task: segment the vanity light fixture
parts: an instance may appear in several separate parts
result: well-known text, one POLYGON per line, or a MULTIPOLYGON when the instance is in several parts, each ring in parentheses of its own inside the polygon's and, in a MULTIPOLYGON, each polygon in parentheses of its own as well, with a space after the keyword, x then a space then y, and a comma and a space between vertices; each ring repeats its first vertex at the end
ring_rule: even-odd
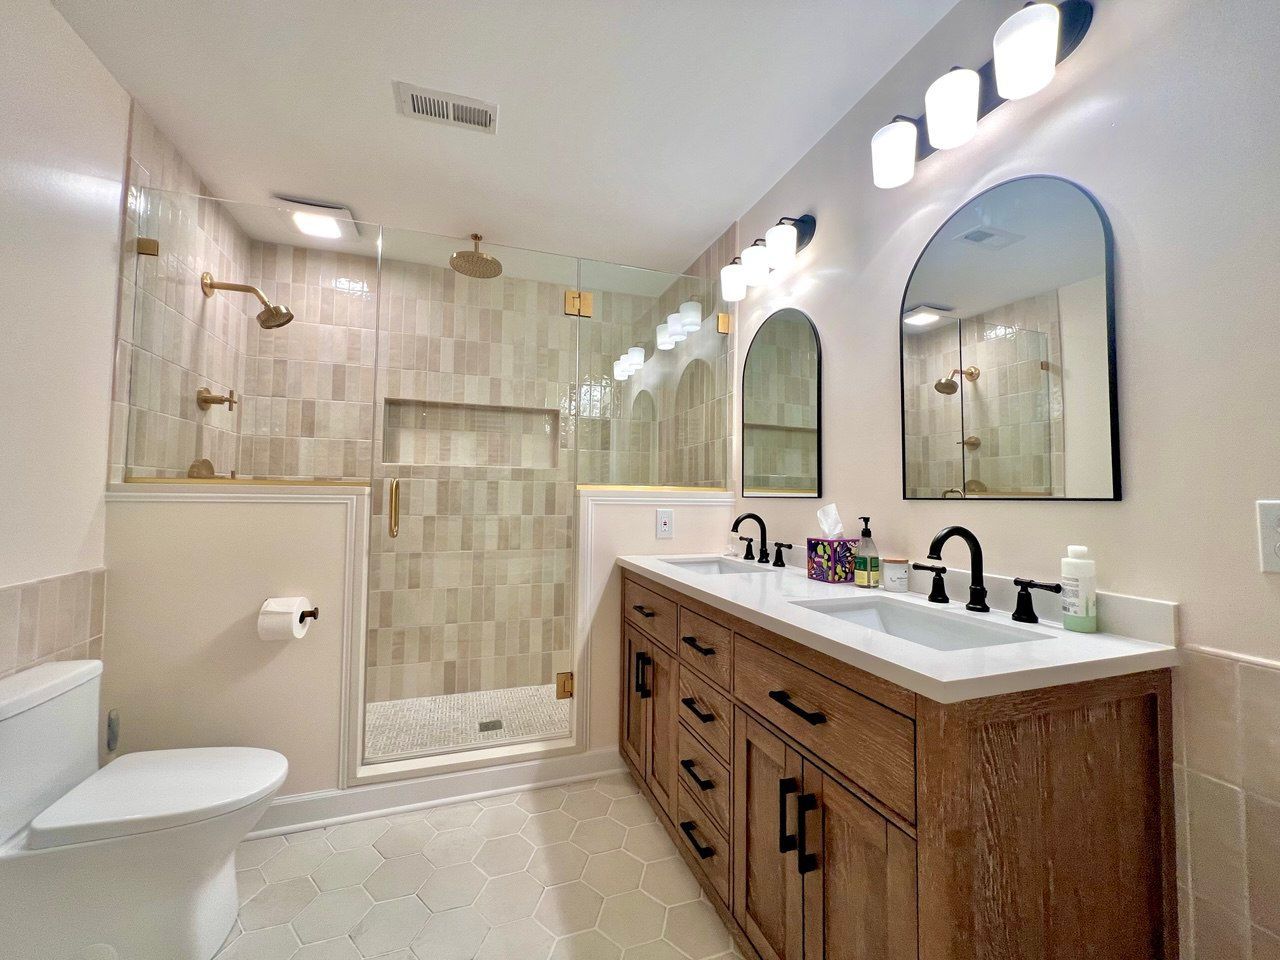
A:
POLYGON ((669 350, 673 349, 675 345, 675 341, 671 338, 668 323, 665 322, 657 325, 655 332, 655 345, 658 350, 669 350))
POLYGON ((764 241, 757 239, 753 244, 745 248, 740 255, 742 265, 745 275, 745 282, 748 287, 762 286, 767 282, 769 274, 769 258, 767 249, 764 245, 764 241))
POLYGON ((683 331, 687 334, 696 332, 701 328, 702 320, 702 311, 701 304, 694 300, 688 300, 681 303, 679 310, 683 331))
POLYGON ((687 337, 682 316, 679 312, 668 314, 667 322, 668 338, 676 343, 684 341, 687 337))
POLYGON ((927 130, 930 144, 937 150, 953 149, 968 142, 976 133, 979 105, 980 80, 977 71, 957 66, 934 81, 927 90, 925 97, 927 130))
POLYGON ((620 360, 613 362, 613 378, 617 381, 622 382, 627 380, 631 373, 630 369, 620 360))
POLYGON ((645 362, 644 348, 640 346, 634 346, 629 348, 625 355, 633 372, 639 371, 645 362))
POLYGON ((1006 20, 996 32, 993 45, 995 78, 998 95, 1006 100, 1018 100, 1032 95, 1045 88, 1054 78, 1058 54, 1061 15, 1055 4, 1044 2, 1030 2, 1006 20))
POLYGON ((880 128, 872 138, 872 156, 873 182, 878 188, 888 189, 903 185, 914 177, 919 130, 913 119, 897 114, 890 123, 880 128))
POLYGON ((811 214, 806 214, 799 217, 781 217, 776 225, 767 230, 765 236, 765 245, 769 255, 770 268, 781 269, 790 265, 795 261, 797 253, 810 243, 816 231, 816 218, 811 214))
POLYGON ((281 213, 285 215, 294 228, 304 235, 318 239, 337 240, 355 240, 359 238, 359 229, 350 210, 341 204, 276 195, 273 199, 280 205, 281 213))
POLYGON ((735 257, 730 263, 722 267, 720 274, 720 295, 725 302, 731 303, 738 302, 744 299, 746 295, 746 287, 745 272, 739 257, 735 257))
POLYGON ((1056 3, 1034 0, 1006 19, 997 31, 993 43, 994 58, 974 71, 958 67, 934 81, 926 93, 926 112, 921 118, 899 117, 872 135, 872 178, 877 187, 889 189, 911 181, 903 154, 910 131, 896 125, 903 121, 913 122, 917 130, 927 129, 927 137, 916 137, 914 159, 917 163, 939 149, 953 149, 973 138, 977 122, 1008 100, 1028 97, 1049 85, 1059 64, 1080 46, 1093 21, 1093 0, 1062 0, 1056 3))

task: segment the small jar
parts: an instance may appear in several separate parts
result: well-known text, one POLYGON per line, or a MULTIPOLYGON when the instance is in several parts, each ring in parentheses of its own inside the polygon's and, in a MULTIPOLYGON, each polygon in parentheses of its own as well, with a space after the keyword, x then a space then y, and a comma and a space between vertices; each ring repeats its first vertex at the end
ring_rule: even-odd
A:
POLYGON ((882 588, 889 592, 903 593, 908 592, 909 564, 907 560, 903 559, 881 558, 882 588))

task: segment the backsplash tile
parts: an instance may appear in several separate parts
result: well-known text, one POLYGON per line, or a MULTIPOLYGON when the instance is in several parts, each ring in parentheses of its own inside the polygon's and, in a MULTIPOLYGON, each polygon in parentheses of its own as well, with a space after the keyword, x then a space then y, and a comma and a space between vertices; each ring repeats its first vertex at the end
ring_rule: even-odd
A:
POLYGON ((98 568, 0 588, 0 678, 47 661, 77 659, 100 659, 102 655, 103 615, 105 596, 105 569, 98 568))

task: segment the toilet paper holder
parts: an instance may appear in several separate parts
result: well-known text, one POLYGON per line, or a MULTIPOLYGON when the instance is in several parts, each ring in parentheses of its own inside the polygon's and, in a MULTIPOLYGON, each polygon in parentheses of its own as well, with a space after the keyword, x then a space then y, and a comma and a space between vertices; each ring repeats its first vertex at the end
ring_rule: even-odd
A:
POLYGON ((299 624, 303 624, 309 619, 318 621, 320 613, 318 605, 310 610, 303 610, 299 615, 299 624))

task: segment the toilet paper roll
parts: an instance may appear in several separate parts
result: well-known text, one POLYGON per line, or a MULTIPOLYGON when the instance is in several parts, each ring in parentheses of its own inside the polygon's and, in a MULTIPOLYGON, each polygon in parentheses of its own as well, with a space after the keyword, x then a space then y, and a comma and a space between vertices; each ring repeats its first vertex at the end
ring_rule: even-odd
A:
POLYGON ((258 635, 263 641, 276 642, 303 638, 311 626, 311 619, 302 617, 303 612, 312 608, 311 602, 305 597, 268 598, 263 604, 258 617, 258 635))

